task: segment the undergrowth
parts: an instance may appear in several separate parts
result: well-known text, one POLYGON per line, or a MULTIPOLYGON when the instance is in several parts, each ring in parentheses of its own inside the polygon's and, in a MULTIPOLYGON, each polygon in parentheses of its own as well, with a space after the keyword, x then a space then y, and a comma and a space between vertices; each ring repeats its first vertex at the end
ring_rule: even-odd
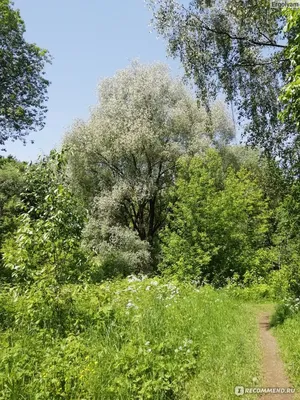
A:
POLYGON ((68 285, 60 287, 33 287, 24 291, 2 287, 0 298, 1 349, 0 358, 0 399, 41 399, 45 400, 72 399, 97 399, 101 400, 136 399, 233 399, 235 385, 251 386, 254 380, 259 379, 259 350, 257 346, 257 330, 254 313, 250 306, 231 298, 223 291, 216 291, 209 287, 196 288, 195 286, 157 279, 131 277, 125 280, 110 282, 100 285, 68 285))

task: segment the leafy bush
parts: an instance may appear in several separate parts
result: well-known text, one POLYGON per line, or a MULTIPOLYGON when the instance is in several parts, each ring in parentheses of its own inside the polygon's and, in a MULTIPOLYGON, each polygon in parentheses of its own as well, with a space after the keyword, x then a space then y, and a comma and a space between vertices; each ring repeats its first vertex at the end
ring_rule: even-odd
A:
POLYGON ((1 285, 0 288, 0 331, 3 330, 7 329, 12 326, 15 320, 15 304, 14 297, 12 293, 11 288, 3 285, 1 285))
POLYGON ((181 279, 194 279, 210 282, 218 286, 224 286, 227 279, 237 274, 241 280, 256 281, 258 277, 266 276, 271 265, 265 262, 268 257, 268 251, 264 249, 266 242, 270 214, 267 201, 263 198, 263 193, 254 179, 247 170, 242 169, 237 172, 230 168, 224 171, 221 158, 215 150, 209 150, 204 158, 195 157, 190 160, 182 160, 176 182, 176 186, 173 194, 175 201, 168 219, 168 225, 162 236, 162 261, 160 267, 162 272, 168 275, 174 274, 181 279))
MULTIPOLYGON (((19 198, 24 186, 24 177, 25 163, 18 162, 14 158, 10 157, 5 158, 0 156, 0 251, 5 238, 16 230, 17 217, 20 213, 19 204, 19 198)), ((0 281, 8 283, 10 275, 7 270, 3 266, 2 253, 0 253, 0 281)))
POLYGON ((250 286, 232 283, 230 282, 224 289, 225 292, 232 297, 243 301, 260 302, 268 302, 274 300, 274 295, 269 285, 263 282, 250 285, 250 286))
POLYGON ((86 269, 88 264, 86 255, 80 246, 81 234, 86 217, 84 210, 63 182, 63 155, 52 152, 49 158, 41 161, 35 165, 29 167, 25 176, 25 190, 21 197, 23 212, 17 219, 17 230, 3 243, 3 258, 6 269, 10 271, 15 283, 31 283, 37 280, 46 279, 54 279, 59 283, 68 281, 73 282, 77 281, 86 269))
POLYGON ((140 239, 137 233, 130 229, 119 225, 113 226, 106 225, 104 221, 99 227, 99 221, 93 218, 90 218, 83 232, 84 240, 84 245, 94 254, 93 261, 93 266, 90 272, 91 278, 93 282, 99 282, 105 279, 117 277, 121 278, 133 274, 148 271, 151 260, 149 243, 140 239))
MULTIPOLYGON (((276 218, 277 224, 275 234, 273 235, 273 239, 278 255, 277 259, 278 271, 274 276, 277 281, 278 291, 283 292, 282 288, 284 288, 283 298, 287 296, 300 297, 300 243, 299 239, 300 231, 300 218, 299 220, 300 210, 299 203, 300 197, 300 183, 296 180, 290 185, 288 194, 284 198, 276 210, 276 218)), ((275 284, 276 282, 271 277, 271 283, 275 284)))
POLYGON ((272 317, 271 324, 272 326, 276 326, 282 324, 288 318, 296 314, 300 313, 300 298, 298 298, 290 297, 283 300, 278 304, 275 312, 272 317))

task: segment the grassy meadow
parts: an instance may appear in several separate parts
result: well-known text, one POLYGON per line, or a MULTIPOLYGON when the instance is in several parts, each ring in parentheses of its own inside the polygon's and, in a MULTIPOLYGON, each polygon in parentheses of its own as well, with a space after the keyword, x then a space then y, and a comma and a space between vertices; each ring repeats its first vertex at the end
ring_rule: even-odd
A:
POLYGON ((41 399, 45 400, 72 399, 114 399, 233 399, 235 385, 250 386, 260 381, 260 355, 257 338, 256 316, 253 306, 231 298, 225 293, 208 287, 198 288, 159 279, 132 278, 98 285, 74 286, 64 286, 59 293, 41 293, 35 288, 35 302, 32 294, 9 291, 1 294, 1 310, 0 399, 41 399))

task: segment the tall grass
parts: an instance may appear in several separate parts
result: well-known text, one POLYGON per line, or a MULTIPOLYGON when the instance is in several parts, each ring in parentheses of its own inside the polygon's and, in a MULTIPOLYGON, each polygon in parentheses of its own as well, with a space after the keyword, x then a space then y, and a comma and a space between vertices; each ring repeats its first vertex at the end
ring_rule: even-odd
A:
POLYGON ((33 294, 16 295, 12 290, 1 297, 2 331, 0 335, 0 399, 41 399, 45 400, 68 399, 130 400, 135 399, 216 399, 228 400, 234 398, 234 387, 238 385, 253 386, 253 380, 259 379, 260 363, 255 312, 251 307, 231 298, 225 293, 206 287, 197 289, 191 285, 186 285, 155 279, 141 279, 133 278, 97 286, 70 286, 62 288, 60 294, 62 302, 58 299, 51 303, 41 296, 34 303, 33 294), (58 319, 57 323, 47 320, 47 314, 58 319), (58 328, 64 320, 64 330, 58 328), (57 312, 49 312, 54 306, 57 312))
POLYGON ((278 340, 281 351, 282 356, 286 366, 288 375, 290 376, 291 383, 296 389, 298 393, 298 397, 295 398, 300 398, 299 391, 300 393, 300 315, 299 311, 284 318, 277 318, 278 324, 273 330, 275 335, 278 340))

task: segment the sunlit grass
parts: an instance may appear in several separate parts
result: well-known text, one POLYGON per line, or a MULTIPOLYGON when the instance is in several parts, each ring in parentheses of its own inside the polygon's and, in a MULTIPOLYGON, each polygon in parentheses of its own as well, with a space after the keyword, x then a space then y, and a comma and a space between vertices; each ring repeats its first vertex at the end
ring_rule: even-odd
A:
POLYGON ((287 372, 291 381, 291 383, 296 389, 298 393, 298 397, 296 399, 300 398, 300 333, 300 313, 286 319, 283 323, 276 326, 273 331, 279 343, 280 348, 283 359, 285 363, 287 372))
MULTIPOLYGON (((256 315, 254 308, 230 297, 222 291, 216 291, 208 287, 197 289, 193 286, 167 282, 157 279, 145 279, 140 281, 135 279, 104 284, 103 286, 65 287, 66 291, 72 294, 72 301, 63 318, 69 319, 68 330, 63 334, 58 334, 56 330, 36 329, 25 320, 10 325, 1 335, 0 374, 0 398, 5 399, 114 399, 217 399, 228 400, 234 398, 234 386, 239 385, 252 386, 260 380, 260 361, 256 315)), ((16 315, 25 314, 29 305, 28 300, 19 298, 13 311, 16 315)))

